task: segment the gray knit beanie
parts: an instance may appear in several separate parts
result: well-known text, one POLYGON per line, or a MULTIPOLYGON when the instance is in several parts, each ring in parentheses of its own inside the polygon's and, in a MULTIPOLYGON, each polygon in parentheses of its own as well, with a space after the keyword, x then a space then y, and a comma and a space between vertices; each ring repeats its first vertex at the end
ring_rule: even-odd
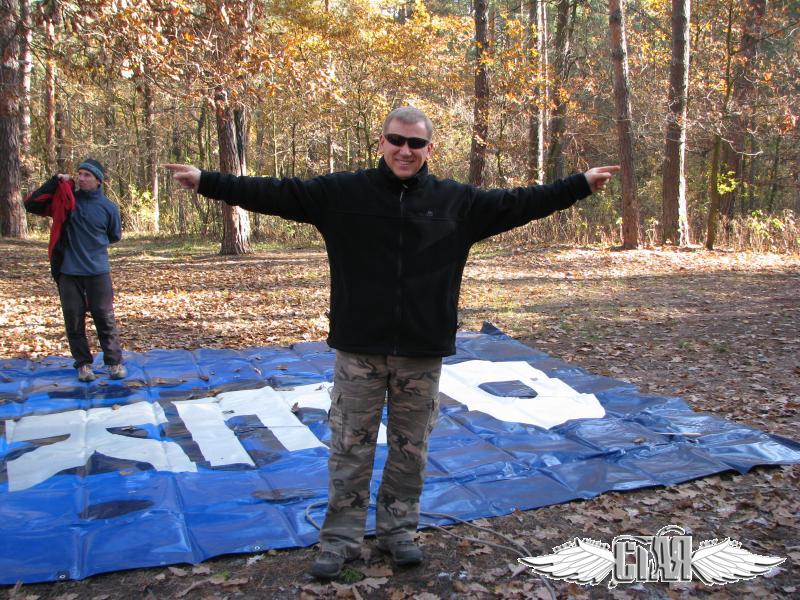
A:
POLYGON ((78 167, 79 171, 81 168, 90 172, 102 183, 104 179, 105 170, 101 163, 96 160, 90 158, 86 158, 78 167))

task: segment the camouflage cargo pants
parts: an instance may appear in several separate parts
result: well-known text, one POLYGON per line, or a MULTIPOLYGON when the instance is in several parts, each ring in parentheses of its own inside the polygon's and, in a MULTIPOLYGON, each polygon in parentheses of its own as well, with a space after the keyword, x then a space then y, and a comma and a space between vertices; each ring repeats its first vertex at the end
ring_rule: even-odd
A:
POLYGON ((419 521, 419 499, 422 489, 427 458, 428 438, 438 414, 438 391, 441 366, 441 358, 416 358, 355 354, 337 351, 329 421, 331 432, 329 467, 329 497, 326 515, 320 536, 320 548, 352 559, 360 554, 370 496, 370 483, 377 440, 384 402, 388 404, 387 438, 389 450, 376 503, 376 527, 378 537, 390 541, 413 538, 419 521))

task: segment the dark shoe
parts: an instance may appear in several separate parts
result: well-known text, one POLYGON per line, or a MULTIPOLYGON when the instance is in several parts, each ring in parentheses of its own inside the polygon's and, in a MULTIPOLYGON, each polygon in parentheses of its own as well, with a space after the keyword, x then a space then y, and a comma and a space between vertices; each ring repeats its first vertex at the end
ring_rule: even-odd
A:
POLYGON ((316 558, 309 571, 312 576, 318 579, 324 579, 324 580, 336 578, 342 571, 345 561, 344 557, 329 551, 322 551, 317 554, 316 558))
POLYGON ((395 565, 400 566, 410 566, 420 564, 423 560, 423 553, 419 546, 412 540, 398 540, 389 542, 379 541, 377 545, 379 550, 390 555, 395 565))
POLYGON ((110 378, 115 380, 124 379, 128 374, 127 370, 125 366, 120 364, 108 366, 108 373, 110 378))
POLYGON ((89 382, 93 381, 97 378, 92 369, 90 364, 86 364, 79 367, 78 372, 78 380, 82 382, 89 382))

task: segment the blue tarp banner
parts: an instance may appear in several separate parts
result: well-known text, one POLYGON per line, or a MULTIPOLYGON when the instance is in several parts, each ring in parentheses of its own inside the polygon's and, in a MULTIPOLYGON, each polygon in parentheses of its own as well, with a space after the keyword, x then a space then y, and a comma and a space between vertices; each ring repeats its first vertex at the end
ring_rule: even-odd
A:
MULTIPOLYGON (((104 375, 91 384, 78 383, 70 360, 60 357, 33 361, 18 359, 0 361, 0 585, 83 578, 100 572, 181 563, 197 563, 216 555, 312 545, 319 533, 305 518, 306 508, 318 523, 323 520, 327 486, 327 418, 334 354, 324 343, 301 343, 288 348, 260 348, 245 350, 159 350, 125 355, 129 378, 114 382, 104 375)), ((431 438, 422 510, 470 519, 501 515, 618 490, 673 484, 727 470, 746 472, 753 466, 800 463, 800 444, 707 414, 694 413, 683 400, 639 394, 633 385, 592 374, 519 343, 488 325, 480 333, 459 333, 456 356, 446 358, 441 381, 441 412, 431 438)), ((380 429, 372 491, 376 493, 386 455, 385 428, 380 429)), ((368 528, 374 528, 374 513, 370 510, 368 528)))

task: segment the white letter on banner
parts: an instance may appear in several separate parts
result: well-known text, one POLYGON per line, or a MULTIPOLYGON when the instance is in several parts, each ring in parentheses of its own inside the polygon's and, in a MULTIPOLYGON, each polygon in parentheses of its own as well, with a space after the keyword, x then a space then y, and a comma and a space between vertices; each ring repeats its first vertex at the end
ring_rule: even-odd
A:
POLYGON ((8 443, 34 440, 69 435, 65 440, 36 448, 7 463, 9 491, 16 491, 31 487, 66 469, 84 466, 95 451, 112 458, 150 463, 155 470, 177 472, 196 472, 196 467, 177 443, 137 438, 109 433, 108 428, 131 426, 146 424, 155 426, 168 421, 160 405, 147 402, 138 402, 115 410, 111 408, 97 408, 23 417, 18 421, 6 421, 6 436, 8 443))
POLYGON ((550 428, 572 419, 589 418, 600 418, 605 416, 605 410, 594 395, 579 393, 561 380, 549 377, 543 372, 522 361, 497 362, 478 360, 473 360, 444 366, 440 383, 440 391, 458 402, 466 405, 470 410, 483 412, 499 420, 536 425, 545 428, 550 428), (520 381, 537 393, 536 398, 501 397, 493 395, 479 388, 480 384, 503 381, 520 381))
MULTIPOLYGON (((6 463, 10 491, 22 490, 37 484, 66 469, 84 466, 95 451, 114 458, 150 463, 157 470, 175 472, 196 472, 197 468, 177 443, 110 434, 108 428, 150 424, 155 426, 168 421, 160 405, 146 402, 138 402, 118 409, 102 408, 24 417, 18 421, 6 421, 6 436, 9 443, 70 435, 65 440, 36 448, 6 463)), ((502 421, 524 423, 549 428, 573 419, 604 417, 605 411, 593 394, 580 394, 561 380, 550 378, 524 361, 503 362, 473 360, 443 367, 439 390, 472 410, 483 412, 502 421), (493 395, 479 388, 482 383, 520 381, 537 392, 536 398, 501 397, 493 395)), ((275 390, 271 387, 220 394, 216 397, 174 402, 179 414, 205 458, 213 466, 236 464, 254 465, 253 461, 226 423, 231 417, 254 415, 290 452, 325 446, 292 412, 292 407, 320 409, 326 411, 330 408, 329 381, 285 390, 275 390)), ((381 423, 378 444, 387 444, 386 427, 381 423)))
MULTIPOLYGON (((216 397, 174 402, 180 416, 205 458, 213 466, 244 464, 255 466, 252 460, 233 432, 226 426, 226 421, 237 416, 255 416, 277 439, 289 452, 325 446, 306 425, 302 423, 292 411, 292 407, 321 409, 327 412, 330 407, 329 389, 333 383, 324 383, 299 386, 291 390, 276 390, 270 387, 223 393, 216 397)), ((385 425, 381 424, 377 443, 386 443, 385 425)))

